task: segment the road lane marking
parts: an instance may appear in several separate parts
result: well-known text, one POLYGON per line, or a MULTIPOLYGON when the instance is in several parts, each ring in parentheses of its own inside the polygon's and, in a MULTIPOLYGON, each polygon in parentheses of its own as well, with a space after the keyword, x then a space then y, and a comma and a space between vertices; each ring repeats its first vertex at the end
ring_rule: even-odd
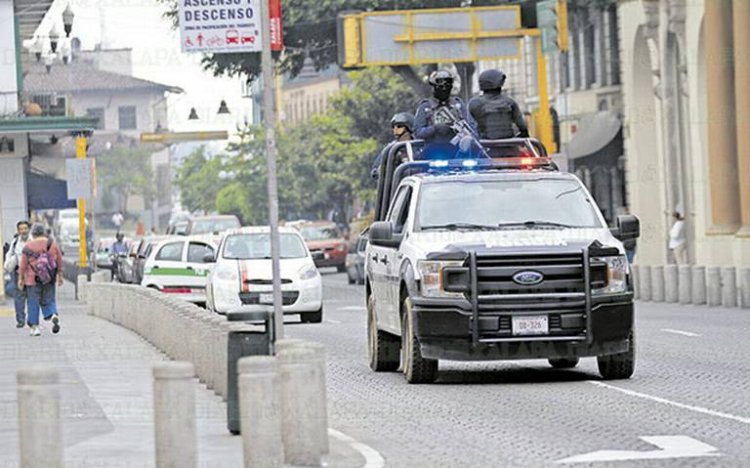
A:
POLYGON ((330 319, 325 319, 325 322, 328 323, 337 324, 341 324, 342 322, 336 320, 330 319))
POLYGON ((673 401, 668 399, 626 389, 598 381, 586 381, 589 383, 604 388, 617 391, 628 395, 660 403, 679 408, 707 415, 721 418, 745 424, 750 425, 750 417, 746 417, 734 415, 702 407, 690 405, 673 401))
POLYGON ((646 460, 680 458, 710 457, 723 456, 717 452, 717 448, 687 436, 641 436, 640 439, 657 447, 657 450, 643 451, 611 450, 602 450, 570 457, 557 461, 558 464, 583 463, 615 461, 646 460))
POLYGON ((363 468, 383 468, 385 465, 385 460, 376 450, 369 446, 356 440, 349 436, 333 429, 329 428, 328 433, 332 436, 343 442, 348 444, 365 458, 365 464, 363 468))
POLYGON ((702 335, 694 333, 680 330, 672 329, 661 329, 661 331, 668 333, 676 334, 691 337, 699 337, 702 335))
POLYGON ((335 310, 339 311, 366 311, 366 307, 362 306, 346 306, 344 307, 340 307, 335 310))

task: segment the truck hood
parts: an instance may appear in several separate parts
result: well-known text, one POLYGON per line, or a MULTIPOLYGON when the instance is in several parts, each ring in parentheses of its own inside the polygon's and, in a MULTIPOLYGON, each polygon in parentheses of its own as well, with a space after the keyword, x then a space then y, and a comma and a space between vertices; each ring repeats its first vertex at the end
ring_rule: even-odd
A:
POLYGON ((615 247, 624 255, 624 250, 620 241, 615 238, 607 228, 587 229, 521 229, 490 231, 439 231, 412 233, 411 244, 419 248, 424 259, 429 253, 444 252, 463 252, 474 251, 478 253, 500 253, 504 251, 516 253, 546 251, 553 249, 563 251, 580 251, 596 241, 606 247, 615 247))

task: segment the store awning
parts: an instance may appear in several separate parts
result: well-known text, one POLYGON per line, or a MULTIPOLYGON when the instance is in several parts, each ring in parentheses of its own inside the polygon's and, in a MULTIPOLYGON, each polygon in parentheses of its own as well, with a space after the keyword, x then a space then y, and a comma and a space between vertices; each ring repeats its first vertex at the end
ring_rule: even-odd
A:
POLYGON ((66 181, 57 179, 46 175, 31 172, 27 172, 27 184, 28 204, 29 210, 63 209, 76 207, 76 200, 68 200, 66 181))
POLYGON ((585 157, 598 153, 603 149, 616 137, 623 124, 615 113, 608 111, 601 111, 596 113, 588 115, 581 120, 578 126, 578 130, 573 138, 567 145, 566 150, 569 160, 585 157))

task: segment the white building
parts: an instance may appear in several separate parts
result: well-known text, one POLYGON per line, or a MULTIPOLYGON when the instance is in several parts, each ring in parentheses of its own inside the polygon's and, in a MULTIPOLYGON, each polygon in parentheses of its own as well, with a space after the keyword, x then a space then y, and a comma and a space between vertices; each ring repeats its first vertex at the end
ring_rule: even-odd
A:
POLYGON ((628 177, 628 190, 633 212, 641 218, 642 230, 638 256, 643 264, 661 264, 671 261, 667 246, 672 211, 680 211, 686 218, 689 262, 698 264, 747 266, 750 262, 750 52, 750 0, 638 0, 618 2, 623 89, 625 109, 625 143, 628 177))

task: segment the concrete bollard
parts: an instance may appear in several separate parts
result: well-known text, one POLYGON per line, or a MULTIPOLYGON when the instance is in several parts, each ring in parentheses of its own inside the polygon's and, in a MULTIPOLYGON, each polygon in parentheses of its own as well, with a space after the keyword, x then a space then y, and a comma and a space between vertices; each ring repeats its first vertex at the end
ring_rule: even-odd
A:
POLYGON ((679 278, 678 282, 679 294, 679 303, 684 305, 685 304, 690 304, 692 301, 691 290, 692 282, 691 277, 692 267, 688 265, 679 265, 679 278))
POLYGON ((59 382, 59 374, 55 369, 29 367, 17 371, 18 414, 20 447, 20 466, 27 468, 60 468, 64 467, 63 454, 59 382))
POLYGON ((708 267, 706 271, 707 281, 707 305, 711 307, 721 306, 722 300, 721 273, 720 267, 708 267))
POLYGON ((639 267, 635 265, 630 265, 631 278, 633 289, 634 299, 639 301, 640 297, 640 283, 639 285, 640 278, 639 271, 639 267))
POLYGON ((240 416, 240 423, 243 445, 244 467, 282 467, 284 463, 284 447, 282 437, 282 417, 280 387, 280 380, 275 356, 252 356, 243 358, 238 361, 238 377, 240 416))
POLYGON ((665 298, 664 270, 664 266, 653 266, 652 269, 651 282, 652 286, 651 294, 653 302, 663 302, 665 298))
POLYGON ((317 446, 322 455, 327 455, 329 451, 327 403, 326 376, 326 355, 325 348, 322 344, 314 342, 306 342, 302 346, 313 351, 315 360, 315 374, 313 379, 309 384, 316 393, 313 400, 316 404, 311 407, 312 416, 316 424, 317 428, 313 433, 317 436, 317 446))
POLYGON ((285 464, 308 466, 319 466, 321 462, 322 450, 318 443, 321 436, 315 432, 319 430, 319 422, 314 418, 320 413, 315 407, 326 402, 316 401, 317 391, 314 385, 309 384, 315 380, 317 372, 317 367, 315 351, 303 346, 285 350, 278 355, 281 379, 282 428, 285 459, 285 464))
POLYGON ((703 266, 693 266, 691 274, 692 276, 692 284, 691 299, 693 305, 702 305, 706 304, 706 268, 703 266))
POLYGON ((737 282, 736 267, 724 267, 721 274, 722 292, 722 303, 724 307, 730 308, 737 307, 737 282))
POLYGON ((153 370, 154 380, 154 401, 156 464, 157 468, 188 467, 197 467, 197 442, 195 406, 195 390, 193 378, 194 371, 193 365, 187 362, 164 362, 154 366, 153 370))
POLYGON ((226 321, 219 322, 219 347, 217 357, 219 365, 217 370, 216 379, 214 383, 214 391, 226 401, 228 384, 228 335, 232 328, 233 323, 226 321))
POLYGON ((675 264, 671 264, 664 267, 665 296, 665 302, 670 303, 674 303, 678 302, 679 296, 679 289, 678 266, 675 264))
POLYGON ((744 309, 750 309, 750 268, 740 268, 739 273, 740 297, 741 302, 740 307, 744 309))
POLYGON ((78 275, 76 279, 77 299, 81 302, 87 302, 86 295, 86 287, 88 280, 86 275, 78 275))
POLYGON ((215 390, 216 383, 222 365, 226 365, 226 363, 220 363, 219 361, 221 353, 220 349, 221 343, 221 332, 222 330, 221 323, 225 321, 224 317, 217 315, 210 320, 210 341, 208 345, 211 359, 206 384, 207 388, 215 390))
POLYGON ((639 266, 640 286, 639 288, 640 300, 645 301, 652 301, 651 267, 646 265, 639 266))

